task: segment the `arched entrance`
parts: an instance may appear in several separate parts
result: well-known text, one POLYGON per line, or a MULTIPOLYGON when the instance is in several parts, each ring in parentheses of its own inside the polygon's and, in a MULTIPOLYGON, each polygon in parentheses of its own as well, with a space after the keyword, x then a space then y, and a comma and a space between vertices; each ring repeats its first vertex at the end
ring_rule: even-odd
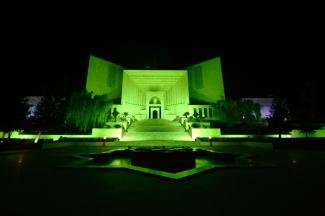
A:
POLYGON ((161 107, 159 106, 160 107, 156 106, 150 106, 149 109, 149 118, 152 119, 160 119, 161 117, 161 107))
POLYGON ((152 118, 155 119, 159 118, 158 117, 158 111, 157 110, 153 110, 152 114, 152 118))
POLYGON ((149 104, 161 104, 161 102, 159 98, 155 96, 151 98, 149 102, 149 104))
POLYGON ((154 96, 150 98, 149 103, 149 118, 152 119, 160 119, 161 117, 161 101, 158 96, 154 96))

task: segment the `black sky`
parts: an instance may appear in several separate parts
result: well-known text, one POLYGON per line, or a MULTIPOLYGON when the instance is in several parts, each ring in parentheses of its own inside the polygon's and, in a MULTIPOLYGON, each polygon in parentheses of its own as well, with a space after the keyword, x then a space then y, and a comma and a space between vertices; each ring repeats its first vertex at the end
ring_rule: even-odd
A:
POLYGON ((1 42, 11 50, 9 58, 14 59, 14 67, 23 66, 24 69, 13 69, 12 75, 17 91, 32 95, 61 94, 84 87, 89 54, 93 54, 131 69, 150 67, 166 69, 168 68, 177 69, 217 56, 221 56, 226 93, 229 97, 266 96, 293 91, 308 78, 320 83, 319 75, 323 73, 324 45, 322 30, 322 20, 315 15, 324 13, 308 9, 307 4, 303 4, 300 11, 297 4, 288 7, 269 4, 252 8, 254 13, 242 8, 238 11, 231 7, 229 13, 222 13, 225 8, 207 3, 168 4, 164 2, 154 2, 143 6, 137 2, 102 6, 88 3, 84 5, 81 3, 72 7, 55 5, 40 5, 31 10, 26 8, 18 13, 15 20, 7 16, 3 23, 8 29, 2 29, 3 35, 9 33, 10 40, 5 40, 1 36, 1 42))
MULTIPOLYGON (((235 13, 236 17, 229 14, 221 15, 221 8, 211 7, 204 4, 202 8, 198 8, 198 4, 193 5, 195 10, 188 10, 184 8, 162 7, 154 3, 152 8, 143 7, 141 11, 132 8, 127 12, 125 7, 103 7, 104 12, 99 13, 98 8, 90 14, 90 7, 76 15, 77 8, 61 7, 66 10, 64 14, 59 10, 37 10, 33 12, 26 9, 27 14, 11 21, 8 16, 5 23, 9 28, 4 30, 2 36, 8 35, 8 40, 1 36, 0 40, 4 46, 9 47, 10 52, 2 51, 5 56, 2 60, 9 65, 8 69, 1 68, 1 86, 7 94, 16 93, 26 95, 65 95, 72 91, 84 88, 89 55, 92 54, 121 65, 129 69, 143 69, 149 66, 153 69, 181 69, 191 65, 217 56, 221 57, 225 88, 226 98, 253 97, 272 97, 279 96, 295 98, 299 99, 303 87, 306 82, 312 83, 316 90, 315 96, 321 105, 323 99, 324 52, 324 36, 322 32, 323 20, 316 16, 324 14, 316 11, 307 16, 307 9, 305 3, 301 10, 295 10, 292 4, 289 8, 281 7, 284 16, 280 14, 278 10, 272 10, 264 16, 265 10, 259 10, 258 14, 251 14, 250 18, 245 10, 245 16, 235 13)), ((320 109, 325 109, 323 104, 320 109)))
POLYGON ((191 65, 217 56, 221 56, 226 93, 231 97, 267 97, 272 95, 293 93, 303 82, 310 79, 317 83, 320 72, 324 69, 320 63, 321 56, 316 54, 321 45, 321 41, 310 38, 274 37, 242 37, 231 39, 220 36, 220 32, 212 31, 172 31, 168 32, 146 31, 121 32, 112 30, 92 31, 84 28, 84 31, 68 32, 47 32, 37 38, 33 38, 33 45, 31 49, 31 66, 25 76, 30 84, 26 92, 36 95, 47 94, 60 94, 84 87, 89 55, 92 54, 121 65, 128 69, 144 69, 148 67, 155 69, 182 69, 191 65))
POLYGON ((40 95, 67 94, 71 91, 84 88, 89 55, 92 54, 121 65, 129 69, 143 69, 149 66, 153 69, 181 69, 191 65, 217 56, 221 57, 225 88, 227 97, 267 97, 279 95, 297 94, 305 81, 312 80, 317 88, 322 85, 321 77, 324 70, 323 62, 324 56, 324 40, 321 35, 311 31, 306 31, 299 22, 298 28, 290 29, 294 25, 284 25, 279 28, 272 28, 265 24, 266 28, 249 28, 245 25, 239 27, 227 23, 228 29, 221 28, 220 17, 213 16, 218 22, 213 20, 201 22, 183 22, 185 19, 164 19, 155 22, 146 16, 144 20, 135 19, 133 23, 130 16, 123 21, 107 18, 96 26, 94 20, 76 21, 78 17, 72 19, 43 22, 39 19, 26 22, 19 26, 14 25, 15 44, 22 43, 11 53, 10 58, 14 59, 14 67, 23 66, 23 69, 15 69, 7 85, 11 87, 12 79, 16 91, 28 95, 40 95))

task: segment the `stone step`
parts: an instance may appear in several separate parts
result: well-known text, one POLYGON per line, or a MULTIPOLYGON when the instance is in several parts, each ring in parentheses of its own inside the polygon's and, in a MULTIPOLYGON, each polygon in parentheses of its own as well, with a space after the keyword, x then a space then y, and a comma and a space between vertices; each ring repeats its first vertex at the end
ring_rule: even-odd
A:
POLYGON ((141 127, 131 128, 130 127, 128 131, 131 132, 183 132, 186 130, 182 127, 169 127, 153 126, 150 127, 148 126, 144 127, 141 127))
POLYGON ((181 126, 179 122, 171 121, 163 119, 147 119, 140 121, 134 122, 128 130, 128 132, 125 132, 123 136, 122 141, 132 141, 155 140, 160 140, 191 141, 191 138, 188 132, 185 132, 185 129, 181 126))
POLYGON ((159 147, 163 146, 172 147, 177 147, 184 146, 191 147, 199 145, 203 145, 199 143, 194 141, 181 141, 177 140, 173 141, 169 140, 168 141, 164 140, 150 140, 150 142, 146 141, 145 142, 140 140, 137 141, 123 141, 115 143, 118 144, 120 146, 126 146, 124 147, 131 146, 141 146, 139 147, 148 146, 152 146, 159 147))
POLYGON ((122 141, 133 141, 152 140, 165 140, 184 141, 192 141, 191 137, 190 136, 187 132, 128 132, 124 134, 122 138, 122 141))

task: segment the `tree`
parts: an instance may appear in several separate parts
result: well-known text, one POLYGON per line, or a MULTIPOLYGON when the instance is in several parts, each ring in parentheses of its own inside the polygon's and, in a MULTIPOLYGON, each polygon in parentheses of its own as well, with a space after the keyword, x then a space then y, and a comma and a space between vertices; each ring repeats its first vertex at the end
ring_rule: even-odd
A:
POLYGON ((199 116, 199 114, 196 110, 195 108, 193 115, 196 120, 198 120, 199 116))
POLYGON ((217 118, 217 120, 224 123, 229 126, 234 126, 232 125, 238 124, 240 118, 240 114, 238 108, 237 109, 237 104, 235 100, 220 100, 216 103, 215 108, 215 110, 217 118))
POLYGON ((240 120, 242 123, 251 124, 260 121, 261 114, 260 109, 260 104, 253 102, 255 101, 245 99, 241 99, 241 100, 236 101, 239 114, 240 118, 240 120))
POLYGON ((127 116, 129 115, 128 112, 123 112, 122 116, 122 120, 125 121, 127 120, 127 116))
POLYGON ((241 100, 243 99, 235 100, 230 99, 228 100, 220 100, 214 105, 216 116, 218 121, 230 127, 241 124, 251 125, 256 123, 260 121, 261 116, 260 109, 260 104, 256 103, 251 100, 241 100))
POLYGON ((186 112, 182 115, 187 118, 190 114, 189 112, 186 112))
POLYGON ((315 116, 316 100, 315 98, 316 92, 314 88, 314 84, 312 82, 308 81, 307 81, 302 89, 301 98, 298 111, 298 120, 300 124, 300 128, 302 132, 304 132, 306 137, 314 132, 314 131, 317 127, 315 125, 315 116))
POLYGON ((92 94, 86 91, 78 91, 72 93, 70 99, 68 107, 66 116, 67 124, 70 129, 77 129, 82 132, 89 132, 92 128, 97 127, 103 127, 107 119, 108 111, 111 106, 111 104, 108 99, 106 95, 97 95, 93 97, 92 94))
POLYGON ((25 97, 20 96, 16 99, 16 103, 14 113, 15 111, 14 121, 15 129, 24 130, 29 127, 29 123, 27 117, 29 114, 29 107, 30 107, 25 97))
POLYGON ((0 128, 3 132, 8 134, 8 138, 10 139, 12 131, 17 130, 21 130, 25 129, 28 125, 27 124, 27 117, 29 113, 28 108, 29 110, 29 106, 25 98, 21 96, 13 96, 9 97, 3 96, 6 98, 2 98, 0 106, 1 106, 1 112, 2 114, 0 124, 0 128))
POLYGON ((281 138, 281 134, 288 131, 290 128, 290 124, 291 120, 289 108, 287 103, 285 99, 281 98, 276 98, 274 99, 273 99, 271 107, 271 114, 269 119, 271 128, 275 129, 279 135, 279 138, 281 138))
POLYGON ((62 130, 65 126, 66 113, 67 105, 67 100, 65 97, 53 96, 43 96, 39 104, 37 105, 35 115, 32 119, 34 122, 34 129, 39 130, 54 131, 58 131, 62 130))
POLYGON ((113 116, 115 120, 115 122, 117 122, 117 118, 119 114, 119 113, 115 107, 112 113, 113 116))

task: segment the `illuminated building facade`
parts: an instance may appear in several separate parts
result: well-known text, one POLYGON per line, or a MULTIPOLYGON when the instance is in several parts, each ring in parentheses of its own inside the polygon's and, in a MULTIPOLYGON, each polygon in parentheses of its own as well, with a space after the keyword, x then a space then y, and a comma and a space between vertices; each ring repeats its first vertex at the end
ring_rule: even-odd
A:
POLYGON ((119 113, 128 112, 130 116, 135 116, 137 120, 146 119, 165 119, 172 120, 179 116, 183 116, 184 112, 189 112, 191 116, 195 111, 205 117, 210 118, 214 116, 211 104, 221 99, 225 98, 220 57, 218 57, 193 65, 181 70, 126 70, 121 66, 94 56, 90 56, 88 68, 86 87, 87 91, 91 91, 96 95, 106 94, 113 103, 113 109, 116 109, 119 113))

